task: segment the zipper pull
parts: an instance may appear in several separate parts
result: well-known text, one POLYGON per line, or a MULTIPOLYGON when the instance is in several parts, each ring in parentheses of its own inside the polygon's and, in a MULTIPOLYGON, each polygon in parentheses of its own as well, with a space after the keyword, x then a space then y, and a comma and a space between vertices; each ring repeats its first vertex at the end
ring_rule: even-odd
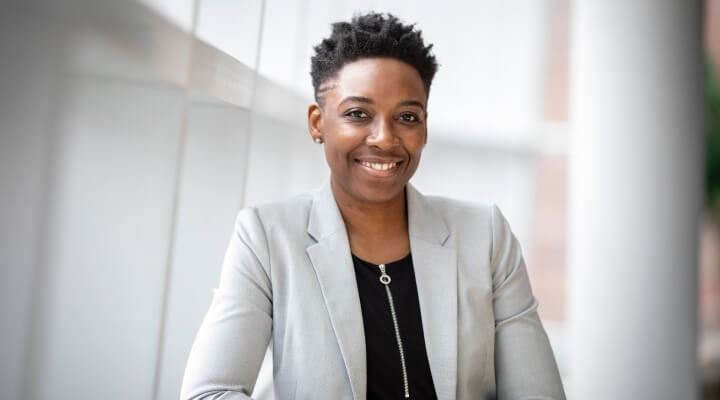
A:
POLYGON ((383 284, 387 286, 391 283, 391 279, 389 275, 387 275, 386 270, 386 266, 385 264, 381 264, 378 266, 381 272, 380 281, 383 284))

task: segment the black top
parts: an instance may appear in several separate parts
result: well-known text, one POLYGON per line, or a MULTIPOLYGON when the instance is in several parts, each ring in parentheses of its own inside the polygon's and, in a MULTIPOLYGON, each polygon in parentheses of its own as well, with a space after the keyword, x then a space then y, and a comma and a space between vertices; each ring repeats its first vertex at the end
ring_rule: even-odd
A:
MULTIPOLYGON (((377 264, 373 264, 360 259, 353 255, 353 261, 361 305, 366 343, 367 375, 367 400, 395 400, 404 399, 404 389, 401 359, 388 297, 385 287, 380 281, 381 272, 377 264)), ((437 399, 425 347, 421 314, 411 254, 400 260, 386 264, 386 273, 391 279, 389 286, 393 300, 404 353, 410 398, 414 400, 437 399)))

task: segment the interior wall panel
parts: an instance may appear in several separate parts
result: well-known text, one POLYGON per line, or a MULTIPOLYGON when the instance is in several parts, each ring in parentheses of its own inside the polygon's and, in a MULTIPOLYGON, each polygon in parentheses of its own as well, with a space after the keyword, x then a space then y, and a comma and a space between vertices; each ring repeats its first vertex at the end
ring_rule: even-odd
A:
POLYGON ((27 360, 30 356, 32 320, 34 305, 34 290, 38 287, 37 266, 41 255, 38 250, 43 233, 46 199, 49 182, 49 166, 53 150, 55 119, 58 100, 63 90, 57 78, 61 71, 47 67, 61 57, 65 42, 61 35, 44 36, 42 28, 52 31, 47 25, 0 12, 0 274, 0 326, 2 330, 0 345, 0 399, 19 400, 23 394, 23 378, 27 360), (15 39, 19 34, 25 36, 22 44, 15 39))
POLYGON ((38 345, 42 358, 35 379, 40 399, 74 398, 147 399, 151 397, 159 331, 163 283, 167 259, 184 92, 171 86, 140 84, 97 78, 78 77, 70 87, 66 97, 54 181, 53 202, 50 206, 46 250, 47 292, 43 294, 42 335, 38 345))
POLYGON ((252 205, 285 199, 292 195, 301 193, 315 189, 328 179, 329 173, 325 160, 322 146, 315 144, 304 126, 292 125, 254 115, 252 123, 253 132, 248 163, 247 191, 245 197, 245 204, 252 205))
POLYGON ((188 117, 187 136, 180 187, 168 300, 168 314, 166 320, 161 367, 159 399, 179 399, 182 376, 193 340, 212 299, 212 289, 217 287, 222 262, 227 244, 234 227, 235 218, 241 206, 245 183, 246 155, 248 144, 249 110, 229 106, 198 103, 191 106, 188 117))

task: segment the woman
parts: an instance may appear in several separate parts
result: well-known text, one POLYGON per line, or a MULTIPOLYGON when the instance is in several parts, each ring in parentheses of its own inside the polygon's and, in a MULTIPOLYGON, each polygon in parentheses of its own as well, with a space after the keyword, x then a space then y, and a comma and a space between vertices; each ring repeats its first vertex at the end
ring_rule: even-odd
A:
POLYGON ((279 203, 241 210, 226 256, 218 289, 191 351, 183 383, 183 399, 249 399, 267 346, 272 341, 275 392, 278 399, 476 399, 491 395, 501 399, 564 399, 562 386, 549 343, 536 312, 537 303, 532 294, 519 246, 497 207, 468 204, 443 198, 423 196, 408 183, 419 163, 427 138, 427 105, 429 88, 438 65, 419 32, 392 16, 371 13, 333 26, 332 35, 315 48, 312 71, 316 102, 308 107, 308 124, 313 141, 323 145, 331 173, 330 181, 317 192, 279 203))

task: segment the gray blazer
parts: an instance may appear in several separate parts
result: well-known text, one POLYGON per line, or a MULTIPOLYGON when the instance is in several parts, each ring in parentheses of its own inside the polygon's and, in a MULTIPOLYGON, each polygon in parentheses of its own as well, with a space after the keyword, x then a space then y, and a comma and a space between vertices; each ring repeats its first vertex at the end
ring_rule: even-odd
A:
MULTIPOLYGON (((366 400, 366 358, 363 322, 346 229, 328 182, 316 193, 273 204, 241 210, 223 264, 220 283, 191 350, 182 385, 181 399, 249 399, 269 341, 273 343, 274 383, 276 399, 366 400)), ((410 246, 416 276, 427 354, 438 399, 480 399, 493 394, 499 399, 565 399, 563 389, 550 344, 536 312, 538 304, 532 293, 519 245, 497 207, 470 204, 443 198, 424 196, 408 184, 407 195, 410 246)))

